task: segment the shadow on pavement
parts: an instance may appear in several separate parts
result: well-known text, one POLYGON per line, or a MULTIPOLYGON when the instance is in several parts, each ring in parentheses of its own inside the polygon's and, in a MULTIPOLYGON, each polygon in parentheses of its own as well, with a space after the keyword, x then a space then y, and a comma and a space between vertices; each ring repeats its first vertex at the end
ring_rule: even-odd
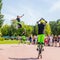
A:
POLYGON ((0 48, 0 50, 5 50, 1 48, 0 48))
POLYGON ((37 58, 8 58, 11 60, 37 60, 37 58))

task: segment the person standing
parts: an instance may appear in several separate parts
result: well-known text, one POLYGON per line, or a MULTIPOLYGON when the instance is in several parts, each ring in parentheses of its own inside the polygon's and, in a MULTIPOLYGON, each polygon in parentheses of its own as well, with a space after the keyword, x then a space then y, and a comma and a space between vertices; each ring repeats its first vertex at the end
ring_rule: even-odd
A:
POLYGON ((55 47, 57 47, 57 43, 58 39, 57 35, 55 35, 54 38, 55 47))
MULTIPOLYGON (((47 22, 46 23, 45 19, 42 18, 37 22, 38 26, 38 33, 37 42, 38 46, 37 50, 39 50, 40 45, 43 50, 45 50, 43 48, 45 35, 44 33, 44 29, 47 22)), ((38 54, 38 59, 40 55, 42 59, 42 55, 40 54, 38 54)))
POLYGON ((50 43, 49 41, 50 45, 51 47, 52 45, 53 37, 54 36, 50 35, 50 43))
POLYGON ((60 35, 58 35, 58 38, 59 46, 60 48, 60 35))

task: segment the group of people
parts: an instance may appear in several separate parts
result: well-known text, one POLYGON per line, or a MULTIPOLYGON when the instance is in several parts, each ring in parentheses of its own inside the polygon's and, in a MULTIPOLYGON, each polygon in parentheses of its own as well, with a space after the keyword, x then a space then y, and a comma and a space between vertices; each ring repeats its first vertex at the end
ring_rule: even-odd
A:
MULTIPOLYGON (((44 45, 47 46, 55 46, 55 47, 59 46, 60 48, 60 35, 56 36, 58 35, 46 35, 44 39, 44 45)), ((37 35, 31 36, 33 35, 29 36, 29 39, 30 43, 34 44, 38 44, 37 43, 38 36, 37 35)))
POLYGON ((46 46, 55 46, 55 47, 59 46, 60 48, 60 35, 56 36, 58 35, 48 35, 46 36, 44 41, 46 46))
MULTIPOLYGON (((57 46, 57 42, 59 42, 59 48, 60 46, 60 35, 56 36, 58 35, 53 36, 55 35, 51 35, 45 36, 44 32, 45 34, 44 29, 44 28, 47 22, 45 19, 41 18, 38 22, 37 20, 38 30, 38 35, 36 36, 35 34, 32 38, 32 36, 29 37, 30 44, 32 42, 34 44, 36 44, 38 41, 38 44, 41 44, 39 43, 44 44, 48 46, 57 46)), ((21 16, 17 16, 16 20, 18 21, 18 28, 21 28, 22 26, 20 22, 20 18, 24 16, 24 14, 21 16)))
MULTIPOLYGON (((41 45, 41 49, 43 46, 43 44, 49 46, 54 46, 54 44, 56 48, 57 46, 57 42, 59 42, 59 48, 60 46, 60 35, 56 36, 58 35, 52 36, 54 35, 46 36, 45 37, 45 33, 44 29, 46 25, 47 21, 45 19, 41 18, 38 22, 37 20, 38 31, 38 35, 37 36, 35 35, 32 37, 31 35, 29 38, 30 43, 35 44, 37 43, 38 44, 37 49, 38 51, 41 45)), ((18 28, 21 28, 22 26, 20 22, 20 18, 24 16, 24 14, 21 16, 17 16, 16 21, 17 19, 18 25, 17 23, 18 28)), ((37 58, 39 58, 39 53, 38 56, 37 58)))
POLYGON ((28 41, 29 40, 31 44, 36 44, 37 42, 37 36, 36 35, 32 36, 32 35, 28 37, 28 41))

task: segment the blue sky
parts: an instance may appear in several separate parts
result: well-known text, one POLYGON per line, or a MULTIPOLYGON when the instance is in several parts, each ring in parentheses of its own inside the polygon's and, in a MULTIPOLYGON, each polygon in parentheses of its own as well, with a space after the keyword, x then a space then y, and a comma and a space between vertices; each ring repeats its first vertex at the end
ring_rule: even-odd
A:
POLYGON ((24 14, 24 17, 20 18, 22 19, 20 20, 25 22, 25 24, 31 25, 35 25, 38 20, 42 17, 48 21, 49 22, 50 21, 54 21, 55 19, 55 21, 60 18, 60 0, 3 0, 2 13, 4 16, 5 21, 4 24, 10 24, 12 19, 15 19, 17 15, 21 15, 24 14))

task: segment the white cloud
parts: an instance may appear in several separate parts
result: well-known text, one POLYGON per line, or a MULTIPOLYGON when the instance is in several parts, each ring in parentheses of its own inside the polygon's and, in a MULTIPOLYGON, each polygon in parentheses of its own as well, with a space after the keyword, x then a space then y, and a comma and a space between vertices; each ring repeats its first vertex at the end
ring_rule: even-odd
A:
POLYGON ((11 20, 15 18, 15 16, 8 14, 4 14, 4 24, 11 24, 11 20))
POLYGON ((14 16, 10 14, 4 14, 4 18, 7 19, 12 20, 10 19, 14 18, 14 16))
POLYGON ((24 20, 26 24, 35 25, 36 21, 40 19, 42 15, 42 13, 37 11, 36 10, 29 7, 27 6, 23 6, 26 8, 24 8, 26 16, 25 14, 25 16, 26 20, 24 20))
POLYGON ((49 10, 50 12, 54 12, 60 10, 60 1, 58 1, 54 3, 53 4, 49 10))

